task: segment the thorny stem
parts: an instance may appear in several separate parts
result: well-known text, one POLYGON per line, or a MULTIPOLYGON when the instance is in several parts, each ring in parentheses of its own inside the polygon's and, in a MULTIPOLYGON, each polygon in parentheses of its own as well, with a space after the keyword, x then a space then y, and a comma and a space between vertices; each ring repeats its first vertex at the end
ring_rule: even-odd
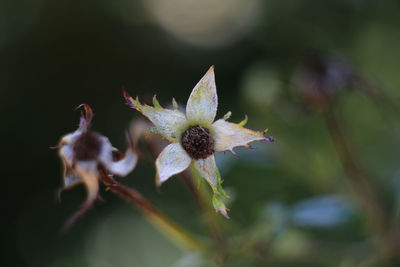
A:
POLYGON ((157 228, 168 238, 172 241, 178 246, 184 250, 200 250, 202 246, 194 237, 170 219, 155 207, 150 201, 145 198, 138 192, 133 189, 126 186, 118 182, 111 177, 104 173, 104 174, 100 176, 100 181, 110 190, 122 198, 126 199, 129 202, 136 206, 147 218, 153 225, 157 228))
POLYGON ((388 257, 394 257, 399 244, 396 245, 397 234, 389 236, 394 233, 389 233, 389 218, 381 203, 377 193, 369 180, 365 170, 361 166, 354 156, 354 150, 351 146, 335 114, 333 107, 331 107, 324 111, 323 115, 330 133, 333 144, 340 160, 349 182, 368 218, 372 227, 374 228, 381 242, 383 242, 385 246, 385 252, 388 257))

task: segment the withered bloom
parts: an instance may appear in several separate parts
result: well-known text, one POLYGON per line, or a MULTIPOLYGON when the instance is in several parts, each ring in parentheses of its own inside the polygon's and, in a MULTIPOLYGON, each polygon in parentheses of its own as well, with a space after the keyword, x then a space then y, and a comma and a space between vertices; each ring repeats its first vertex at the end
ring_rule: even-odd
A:
POLYGON ((312 54, 311 56, 307 57, 302 66, 294 73, 293 82, 295 87, 305 103, 310 107, 325 109, 330 106, 337 96, 342 92, 355 86, 356 82, 360 80, 358 76, 347 61, 343 58, 339 56, 325 56, 318 54, 312 54))
POLYGON ((82 183, 86 186, 87 192, 87 199, 80 209, 73 215, 67 223, 67 227, 71 225, 91 207, 98 195, 100 175, 114 174, 120 176, 125 176, 135 168, 138 157, 133 147, 133 143, 128 135, 129 146, 125 155, 112 146, 108 138, 98 133, 91 131, 91 123, 93 116, 93 112, 89 105, 83 104, 77 108, 84 107, 80 120, 79 128, 74 132, 66 135, 62 137, 58 145, 59 151, 64 167, 64 185, 61 191, 71 188, 82 183))

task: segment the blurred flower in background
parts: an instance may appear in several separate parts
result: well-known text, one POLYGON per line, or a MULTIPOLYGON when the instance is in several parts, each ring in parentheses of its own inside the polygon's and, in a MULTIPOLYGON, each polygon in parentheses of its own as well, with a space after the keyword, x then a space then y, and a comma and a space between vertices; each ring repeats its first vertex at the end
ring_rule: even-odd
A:
POLYGON ((308 107, 315 106, 324 109, 328 108, 337 97, 341 91, 348 89, 354 89, 356 74, 351 68, 344 58, 338 56, 324 55, 316 53, 313 53, 305 58, 303 65, 298 69, 293 78, 294 88, 298 91, 304 102, 308 107))
POLYGON ((106 137, 90 130, 93 116, 92 108, 85 104, 80 106, 84 106, 85 112, 81 117, 79 127, 75 132, 63 136, 58 144, 59 154, 62 160, 64 171, 64 186, 61 190, 68 190, 81 183, 84 184, 87 190, 87 200, 77 212, 66 222, 66 227, 70 227, 78 219, 86 213, 98 196, 100 175, 104 175, 115 174, 119 176, 126 176, 136 165, 138 157, 133 146, 132 140, 128 137, 128 141, 130 145, 125 155, 111 145, 110 141, 106 137))

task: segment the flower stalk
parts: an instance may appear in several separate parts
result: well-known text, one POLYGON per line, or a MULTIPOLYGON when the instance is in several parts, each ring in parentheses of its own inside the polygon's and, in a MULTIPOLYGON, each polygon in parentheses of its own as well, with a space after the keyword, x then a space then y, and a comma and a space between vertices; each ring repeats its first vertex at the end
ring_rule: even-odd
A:
POLYGON ((390 262, 399 258, 398 253, 400 247, 399 243, 400 237, 399 227, 391 225, 389 216, 383 207, 380 199, 366 172, 360 163, 356 159, 354 155, 354 150, 345 135, 335 114, 333 107, 331 107, 324 111, 323 115, 330 133, 333 144, 345 172, 350 185, 354 192, 371 225, 375 230, 379 241, 382 246, 383 257, 389 262, 390 262))
POLYGON ((135 190, 124 185, 118 182, 110 176, 103 173, 100 178, 100 181, 111 191, 135 206, 149 221, 156 228, 170 240, 183 250, 191 251, 195 250, 199 250, 203 247, 197 239, 186 231, 176 223, 174 222, 159 210, 147 199, 135 190))
POLYGON ((365 172, 357 161, 353 155, 354 151, 351 147, 334 113, 333 108, 327 110, 323 113, 334 147, 344 169, 346 176, 362 207, 365 211, 372 225, 378 233, 382 234, 387 230, 388 222, 386 218, 386 215, 378 198, 378 194, 374 190, 365 172))

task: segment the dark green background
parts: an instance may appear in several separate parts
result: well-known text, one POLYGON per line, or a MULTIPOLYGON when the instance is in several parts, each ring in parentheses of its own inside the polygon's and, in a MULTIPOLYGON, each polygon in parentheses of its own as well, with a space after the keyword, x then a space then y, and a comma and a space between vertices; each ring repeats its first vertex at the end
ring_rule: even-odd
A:
MULTIPOLYGON (((109 192, 101 192, 107 203, 98 203, 67 235, 60 235, 59 230, 65 220, 85 199, 83 186, 65 193, 60 204, 56 201, 55 192, 62 184, 61 165, 56 152, 48 148, 55 145, 61 136, 76 129, 80 114, 73 109, 81 103, 90 104, 95 114, 93 128, 110 138, 115 146, 125 149, 124 132, 131 120, 141 116, 123 104, 122 87, 144 99, 156 93, 161 103, 167 105, 173 96, 184 105, 193 87, 211 65, 215 65, 219 103, 218 118, 231 109, 234 121, 240 121, 246 113, 249 117, 248 127, 259 130, 268 127, 278 141, 272 144, 259 144, 249 152, 239 148, 239 158, 226 155, 231 164, 221 162, 225 188, 233 194, 230 221, 221 220, 232 243, 247 244, 253 237, 269 248, 268 253, 261 252, 263 261, 244 249, 230 258, 228 266, 337 266, 366 266, 375 251, 370 241, 371 232, 344 175, 323 119, 318 111, 305 112, 291 79, 308 51, 315 49, 324 54, 343 56, 360 73, 379 87, 392 102, 398 106, 400 79, 399 71, 400 53, 400 3, 396 1, 349 0, 327 1, 262 1, 261 16, 250 29, 231 43, 206 47, 184 42, 158 26, 139 1, 46 1, 1 0, 0 6, 0 103, 2 118, 2 218, 7 224, 2 229, 2 262, 7 266, 171 266, 184 254, 146 222, 136 210, 109 192), (344 223, 330 227, 299 226, 288 222, 278 227, 282 209, 289 209, 299 201, 322 195, 339 195, 347 199, 353 211, 344 223), (275 213, 266 212, 272 206, 279 207, 275 213)), ((337 106, 344 126, 358 151, 358 160, 366 166, 389 212, 395 217, 399 191, 399 115, 384 105, 379 106, 359 91, 345 91, 338 99, 337 106)), ((147 152, 143 150, 144 156, 135 170, 123 182, 137 189, 178 222, 199 235, 206 235, 195 206, 179 180, 173 178, 163 186, 161 194, 155 191, 153 162, 147 152)))

